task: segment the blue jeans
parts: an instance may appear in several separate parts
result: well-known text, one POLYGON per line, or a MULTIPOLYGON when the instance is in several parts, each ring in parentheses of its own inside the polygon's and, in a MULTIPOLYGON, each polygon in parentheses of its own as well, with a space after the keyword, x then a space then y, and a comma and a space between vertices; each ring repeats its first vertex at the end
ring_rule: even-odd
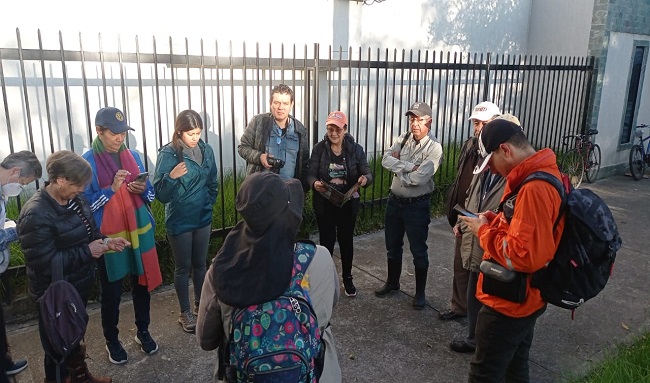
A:
POLYGON ((534 328, 538 317, 546 310, 546 306, 526 317, 514 318, 506 316, 485 305, 479 311, 476 327, 476 349, 470 364, 469 383, 503 383, 529 383, 529 352, 534 336, 534 328))
MULTIPOLYGON (((101 314, 103 333, 106 341, 117 341, 119 332, 118 328, 121 298, 123 290, 123 279, 112 282, 108 281, 104 259, 100 259, 98 263, 101 286, 101 314)), ((148 331, 148 327, 150 323, 150 294, 146 286, 138 285, 138 275, 129 275, 130 281, 135 318, 135 323, 138 331, 148 331)))
POLYGON ((200 296, 206 272, 206 261, 211 231, 211 224, 207 226, 188 232, 176 236, 168 234, 167 236, 174 256, 175 266, 174 284, 179 302, 181 312, 190 311, 189 292, 189 278, 191 270, 194 291, 194 301, 198 303, 200 296))
POLYGON ((404 239, 404 233, 407 236, 413 258, 413 263, 416 269, 427 269, 429 265, 427 240, 429 231, 430 215, 430 200, 429 198, 411 203, 401 203, 389 197, 386 207, 385 214, 385 241, 387 252, 388 261, 402 262, 404 239))

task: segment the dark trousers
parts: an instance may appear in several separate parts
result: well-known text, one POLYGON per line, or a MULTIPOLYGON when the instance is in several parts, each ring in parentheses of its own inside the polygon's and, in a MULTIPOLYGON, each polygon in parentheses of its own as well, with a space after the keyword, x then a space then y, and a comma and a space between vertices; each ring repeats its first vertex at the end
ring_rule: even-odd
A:
POLYGON ((360 198, 354 198, 341 207, 335 205, 328 201, 323 199, 322 205, 315 209, 315 214, 319 231, 320 244, 328 249, 332 255, 335 243, 338 240, 341 258, 342 272, 342 277, 350 277, 352 274, 353 252, 353 239, 356 222, 360 206, 360 198))
POLYGON ((466 269, 463 266, 461 254, 461 247, 462 237, 455 237, 455 246, 453 264, 452 293, 451 304, 451 310, 457 314, 462 315, 466 315, 468 302, 467 301, 469 274, 471 273, 466 269))
POLYGON ((477 284, 479 272, 469 272, 469 281, 467 287, 467 307, 468 329, 468 333, 465 343, 475 346, 476 342, 476 326, 478 314, 483 305, 476 297, 477 284))
POLYGON ((6 374, 6 370, 11 360, 8 355, 8 346, 6 330, 5 325, 4 315, 4 311, 1 302, 0 305, 0 383, 10 383, 6 374))
POLYGON ((389 197, 386 207, 385 214, 385 241, 387 252, 388 261, 402 261, 404 238, 405 233, 409 241, 410 249, 413 256, 413 263, 416 269, 427 269, 429 265, 427 240, 428 236, 430 219, 430 199, 425 199, 410 203, 401 203, 389 197))
POLYGON ((206 261, 210 238, 211 230, 211 225, 206 225, 208 226, 178 235, 167 235, 168 240, 174 256, 175 266, 174 285, 177 295, 181 312, 190 311, 189 290, 189 279, 191 270, 194 292, 194 302, 199 301, 206 272, 206 261))
MULTIPOLYGON (((105 262, 101 259, 98 264, 101 286, 101 314, 103 333, 106 341, 114 341, 118 340, 119 329, 118 329, 120 304, 123 288, 123 280, 119 280, 109 283, 106 271, 105 262)), ((150 295, 146 286, 138 285, 138 275, 130 275, 131 290, 135 316, 135 323, 138 331, 148 331, 148 327, 150 323, 150 295)))
POLYGON ((522 318, 513 318, 504 315, 484 305, 479 312, 476 327, 476 349, 470 364, 470 369, 468 383, 503 383, 529 383, 529 352, 534 336, 534 328, 538 317, 546 310, 546 306, 530 315, 522 318))

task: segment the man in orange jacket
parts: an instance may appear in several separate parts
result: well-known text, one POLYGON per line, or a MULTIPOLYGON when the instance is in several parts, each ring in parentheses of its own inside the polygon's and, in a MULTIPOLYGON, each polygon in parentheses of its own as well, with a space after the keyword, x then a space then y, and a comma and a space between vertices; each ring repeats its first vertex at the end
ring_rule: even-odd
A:
MULTIPOLYGON (((533 180, 522 186, 517 195, 511 220, 507 220, 503 212, 496 213, 489 211, 479 214, 478 218, 460 217, 479 240, 484 252, 483 260, 489 259, 509 270, 519 272, 518 277, 523 278, 521 299, 514 301, 506 294, 487 289, 490 284, 490 277, 481 273, 478 280, 476 297, 484 304, 478 315, 476 330, 476 349, 470 365, 469 382, 529 382, 529 352, 533 338, 536 319, 546 310, 546 302, 542 300, 539 290, 530 286, 530 274, 544 267, 553 257, 559 243, 564 224, 563 218, 554 231, 554 225, 559 213, 561 199, 554 186, 543 180, 533 180)), ((512 121, 498 119, 486 124, 479 138, 479 150, 483 160, 474 171, 479 174, 487 165, 493 173, 501 174, 506 180, 503 201, 532 172, 543 171, 560 178, 560 174, 553 151, 549 149, 535 150, 529 142, 520 126, 512 121)), ((507 286, 508 290, 516 287, 507 286)))

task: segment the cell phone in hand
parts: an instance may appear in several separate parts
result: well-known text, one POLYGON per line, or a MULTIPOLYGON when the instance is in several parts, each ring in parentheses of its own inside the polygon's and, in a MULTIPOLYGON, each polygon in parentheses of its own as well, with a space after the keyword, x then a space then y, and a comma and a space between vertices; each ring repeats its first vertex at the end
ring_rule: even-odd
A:
POLYGON ((453 209, 457 211, 459 214, 472 218, 477 218, 478 216, 476 214, 469 211, 465 209, 458 204, 456 204, 453 209))
POLYGON ((141 172, 143 173, 139 173, 134 180, 136 182, 146 182, 148 178, 149 174, 148 172, 141 172))

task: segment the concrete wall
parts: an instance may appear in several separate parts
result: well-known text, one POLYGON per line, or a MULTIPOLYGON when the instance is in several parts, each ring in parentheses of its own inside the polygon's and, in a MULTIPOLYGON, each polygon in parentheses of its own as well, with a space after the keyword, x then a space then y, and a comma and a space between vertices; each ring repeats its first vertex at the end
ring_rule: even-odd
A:
POLYGON ((528 54, 539 55, 586 56, 588 52, 588 46, 593 10, 594 0, 534 0, 532 3, 528 36, 528 54))
MULTIPOLYGON (((594 90, 591 96, 593 104, 589 122, 590 126, 597 128, 600 132, 597 141, 603 145, 602 161, 605 175, 612 173, 620 173, 627 165, 630 145, 617 145, 621 133, 623 106, 626 96, 631 66, 633 43, 637 41, 650 41, 650 23, 647 18, 650 13, 650 3, 646 0, 595 0, 589 44, 589 54, 596 57, 596 73, 594 90)), ((650 73, 646 64, 644 87, 640 91, 639 109, 637 111, 637 123, 646 123, 650 118, 650 112, 646 106, 650 104, 650 73)))

